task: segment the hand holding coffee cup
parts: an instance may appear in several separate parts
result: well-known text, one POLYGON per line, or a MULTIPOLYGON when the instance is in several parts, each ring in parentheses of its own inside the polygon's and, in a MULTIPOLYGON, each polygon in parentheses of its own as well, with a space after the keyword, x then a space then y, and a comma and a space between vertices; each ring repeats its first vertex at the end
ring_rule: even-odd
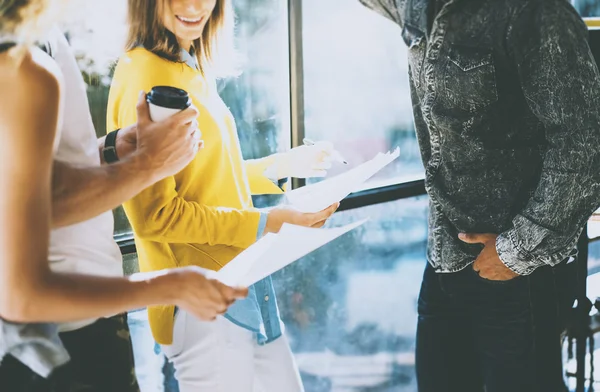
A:
MULTIPOLYGON (((189 95, 185 90, 168 86, 154 86, 146 96, 146 100, 148 104, 152 121, 159 122, 164 120, 188 108, 192 105, 189 95)), ((199 143, 195 146, 196 152, 201 144, 201 133, 198 127, 197 119, 194 119, 190 127, 193 133, 193 138, 199 143)))
POLYGON ((168 86, 154 86, 146 96, 146 100, 148 103, 151 119, 155 122, 159 122, 181 111, 186 109, 192 105, 191 100, 187 92, 184 90, 168 86))
POLYGON ((185 105, 180 105, 181 109, 175 109, 165 105, 176 106, 171 101, 162 99, 161 89, 154 88, 147 96, 144 92, 140 92, 139 100, 137 106, 138 122, 137 127, 137 154, 143 157, 144 161, 156 181, 176 174, 188 165, 194 158, 202 141, 197 121, 198 111, 191 103, 187 96, 185 105))
POLYGON ((196 141, 197 145, 198 146, 199 146, 203 143, 201 138, 202 134, 200 130, 199 131, 199 126, 197 120, 198 119, 194 119, 191 124, 190 129, 192 129, 192 136, 195 141, 196 141))

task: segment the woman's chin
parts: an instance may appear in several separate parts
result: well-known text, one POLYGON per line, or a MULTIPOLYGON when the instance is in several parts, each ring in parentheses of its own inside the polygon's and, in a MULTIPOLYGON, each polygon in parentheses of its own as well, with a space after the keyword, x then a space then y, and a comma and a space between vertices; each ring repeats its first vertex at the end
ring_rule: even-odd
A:
POLYGON ((186 41, 193 42, 196 40, 201 38, 202 36, 202 32, 198 33, 190 34, 176 34, 178 41, 186 41))

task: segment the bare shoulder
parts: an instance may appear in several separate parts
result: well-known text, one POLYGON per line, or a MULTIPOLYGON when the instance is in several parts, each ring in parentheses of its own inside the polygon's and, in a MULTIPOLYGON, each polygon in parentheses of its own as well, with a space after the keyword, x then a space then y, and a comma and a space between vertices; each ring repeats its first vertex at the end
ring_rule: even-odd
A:
POLYGON ((0 132, 7 132, 11 134, 18 134, 20 138, 13 138, 5 139, 21 146, 34 146, 47 145, 52 146, 56 133, 56 129, 60 115, 60 95, 62 75, 55 61, 41 50, 36 48, 28 51, 18 60, 5 53, 0 55, 0 83, 3 87, 0 91, 0 122, 3 126, 0 132))
POLYGON ((35 113, 43 117, 58 112, 60 95, 60 87, 62 83, 62 75, 58 66, 51 57, 36 47, 28 51, 18 60, 6 53, 0 54, 0 83, 3 87, 0 91, 0 101, 7 104, 0 105, 4 110, 0 109, 0 117, 4 123, 12 123, 11 118, 18 117, 22 120, 25 119, 25 114, 35 113))
POLYGON ((2 102, 7 102, 11 101, 15 103, 23 100, 19 99, 26 96, 31 104, 43 100, 57 101, 60 93, 60 88, 62 75, 58 66, 51 57, 37 48, 33 48, 29 50, 18 60, 6 53, 0 54, 0 76, 1 84, 6 87, 0 90, 0 95, 3 96, 2 102))
POLYGON ((60 87, 62 83, 62 74, 59 67, 53 59, 44 52, 37 48, 32 48, 26 61, 24 61, 22 72, 26 80, 21 80, 25 88, 27 88, 29 93, 35 93, 36 96, 45 100, 51 98, 58 99, 60 92, 60 87))

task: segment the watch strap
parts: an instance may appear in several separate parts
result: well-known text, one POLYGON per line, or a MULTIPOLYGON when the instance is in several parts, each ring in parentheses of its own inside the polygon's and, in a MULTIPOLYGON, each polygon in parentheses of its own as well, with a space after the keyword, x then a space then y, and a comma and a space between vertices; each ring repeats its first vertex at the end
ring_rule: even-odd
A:
POLYGON ((119 161, 116 148, 116 141, 117 135, 120 129, 111 132, 107 134, 105 138, 104 147, 102 150, 103 157, 105 162, 110 164, 119 161))

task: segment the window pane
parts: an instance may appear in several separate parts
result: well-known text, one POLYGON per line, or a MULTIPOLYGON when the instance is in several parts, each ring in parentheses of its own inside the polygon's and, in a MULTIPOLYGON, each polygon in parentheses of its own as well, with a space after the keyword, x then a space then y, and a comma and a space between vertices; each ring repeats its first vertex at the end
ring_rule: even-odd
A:
MULTIPOLYGON (((590 243, 588 249, 589 252, 588 257, 588 285, 587 290, 589 298, 593 301, 597 298, 600 298, 600 220, 596 221, 589 221, 587 231, 591 242, 590 243)), ((599 215, 596 219, 600 219, 599 215)))
MULTIPOLYGON (((359 164, 375 156, 377 152, 383 152, 399 146, 401 150, 401 157, 372 180, 376 182, 395 179, 402 181, 423 177, 423 169, 415 136, 408 80, 407 52, 398 26, 364 7, 356 0, 336 0, 332 1, 304 0, 303 5, 304 81, 304 95, 306 136, 313 140, 331 140, 351 165, 359 164)), ((335 165, 329 174, 334 175, 346 169, 341 165, 335 165)))
POLYGON ((589 238, 593 239, 597 239, 600 240, 600 209, 593 214, 593 215, 591 219, 588 224, 588 234, 589 238))
POLYGON ((236 48, 241 57, 241 76, 222 80, 219 86, 221 96, 232 112, 235 118, 244 158, 249 159, 261 158, 289 147, 290 143, 289 80, 289 64, 287 12, 287 2, 275 0, 233 0, 236 16, 236 48))
POLYGON ((131 253, 123 256, 123 270, 125 275, 130 275, 139 272, 139 267, 137 255, 136 253, 131 253))
POLYGON ((576 9, 578 10, 582 17, 600 17, 600 3, 596 0, 571 0, 576 9))
MULTIPOLYGON (((220 95, 232 112, 235 118, 243 156, 247 159, 262 158, 278 151, 286 150, 290 145, 290 113, 288 19, 287 2, 276 0, 233 0, 236 16, 236 47, 242 58, 241 65, 241 76, 222 80, 219 84, 220 95)), ((279 195, 254 196, 254 205, 260 208, 277 204, 283 196, 279 195)))
POLYGON ((122 206, 118 206, 113 212, 114 220, 114 227, 115 227, 114 231, 115 235, 118 235, 132 233, 132 229, 129 223, 126 215, 124 210, 122 206))
POLYGON ((428 202, 425 196, 336 213, 329 224, 337 226, 370 216, 369 221, 363 226, 291 265, 274 276, 280 309, 307 391, 316 392, 343 391, 415 391, 414 360, 417 297, 425 262, 428 202))

